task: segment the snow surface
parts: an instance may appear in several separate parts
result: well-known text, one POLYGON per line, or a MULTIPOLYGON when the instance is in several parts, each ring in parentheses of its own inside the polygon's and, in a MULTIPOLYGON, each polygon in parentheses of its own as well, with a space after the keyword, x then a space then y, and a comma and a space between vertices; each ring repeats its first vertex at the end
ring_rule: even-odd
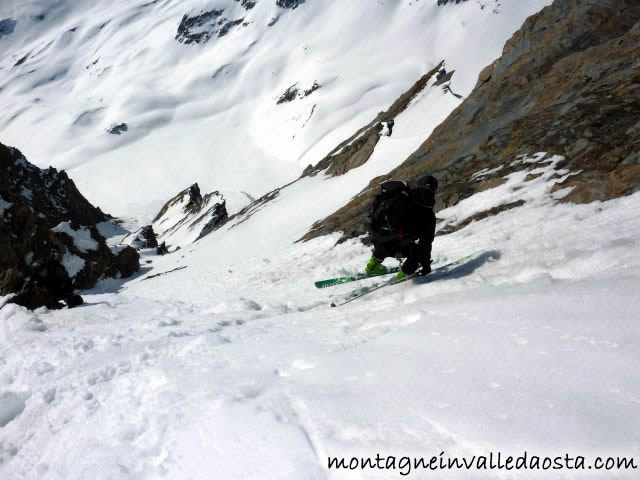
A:
POLYGON ((96 226, 100 234, 104 237, 106 241, 108 246, 112 247, 120 244, 125 237, 129 235, 130 232, 121 225, 110 221, 106 221, 97 224, 96 226))
POLYGON ((85 253, 90 250, 97 250, 99 246, 97 241, 92 238, 90 230, 84 226, 80 226, 77 230, 72 228, 69 222, 62 222, 58 225, 50 230, 59 233, 65 233, 71 237, 76 248, 80 251, 85 253))
MULTIPOLYGON (((640 389, 636 368, 640 355, 639 298, 637 293, 640 277, 638 195, 585 205, 558 204, 548 191, 556 180, 537 156, 520 160, 529 170, 543 169, 541 177, 527 181, 518 176, 524 198, 534 189, 540 196, 521 207, 473 223, 434 242, 434 261, 440 264, 480 250, 486 254, 443 277, 431 277, 386 288, 337 309, 328 303, 355 288, 353 283, 318 291, 312 281, 362 269, 371 251, 354 239, 335 246, 336 235, 302 243, 292 243, 323 208, 299 208, 320 203, 338 179, 313 178, 294 184, 244 222, 227 226, 177 253, 153 258, 153 268, 113 291, 114 282, 104 283, 84 296, 86 305, 71 310, 30 312, 10 304, 0 309, 0 398, 9 398, 2 417, 9 421, 0 432, 0 477, 12 479, 216 478, 227 479, 397 478, 384 471, 328 471, 327 456, 421 455, 471 455, 489 452, 594 455, 639 455, 640 389)), ((493 472, 464 472, 458 478, 519 478, 493 472)), ((444 478, 431 472, 414 472, 410 478, 444 478)), ((516 179, 512 174, 504 185, 482 192, 501 192, 516 179)), ((554 472, 554 478, 581 478, 573 472, 554 472)), ((352 171, 352 183, 358 171, 371 175, 367 165, 352 171)), ((610 472, 588 478, 612 478, 610 472)))
MULTIPOLYGON (((71 310, 30 312, 0 299, 0 479, 262 479, 399 478, 399 472, 327 470, 327 456, 473 455, 496 451, 519 455, 524 450, 542 455, 640 455, 640 384, 635 367, 640 359, 639 195, 585 205, 557 204, 566 191, 551 193, 552 186, 574 172, 558 169, 560 158, 537 154, 512 160, 522 171, 506 175, 503 182, 436 214, 451 226, 494 207, 522 200, 525 205, 472 223, 434 241, 435 265, 483 251, 482 255, 450 272, 382 289, 337 309, 328 306, 359 286, 352 283, 318 291, 312 281, 363 270, 371 250, 354 239, 336 245, 338 234, 296 244, 314 224, 360 193, 372 179, 398 166, 461 101, 431 83, 395 121, 392 137, 381 137, 369 162, 339 177, 308 176, 280 190, 275 197, 202 239, 163 257, 142 251, 142 271, 132 279, 103 281, 84 295, 85 305, 71 310)), ((251 11, 241 10, 241 2, 193 0, 172 2, 2 1, 0 18, 16 18, 12 33, 0 39, 8 54, 0 60, 0 136, 23 150, 32 161, 66 167, 88 197, 110 210, 128 213, 124 224, 101 223, 98 227, 113 248, 153 215, 167 199, 197 180, 203 191, 221 190, 231 214, 247 202, 245 192, 254 197, 286 183, 368 122, 443 58, 454 74, 454 90, 469 93, 481 68, 497 57, 503 42, 524 18, 549 2, 469 2, 437 8, 434 1, 389 2, 309 0, 292 11, 276 10, 275 2, 259 0, 251 11), (228 8, 227 19, 245 16, 250 23, 202 46, 177 44, 173 39, 183 13, 216 7, 228 8), (323 86, 309 96, 276 106, 277 99, 291 84, 307 90, 316 81, 323 86), (105 134, 104 129, 124 121, 131 127, 119 136, 105 134), (265 25, 278 13, 282 17, 272 28, 265 25)), ((463 472, 458 478, 521 478, 504 472, 463 472)), ((66 255, 63 262, 70 273, 80 271, 82 259, 66 255)), ((564 472, 527 478, 582 478, 582 472, 564 472)), ((440 472, 413 472, 410 478, 450 478, 440 472)), ((481 169, 474 178, 500 175, 500 169, 481 169)), ((180 209, 170 212, 172 221, 180 221, 180 209)), ((587 478, 612 478, 612 472, 587 478)))
POLYGON ((313 164, 385 109, 427 71, 445 59, 448 69, 455 69, 453 90, 469 94, 481 69, 499 56, 505 40, 530 16, 551 0, 489 2, 476 0, 438 8, 435 1, 309 0, 292 11, 276 7, 275 0, 261 0, 249 11, 233 0, 194 0, 151 2, 147 0, 78 2, 74 0, 41 1, 3 0, 0 4, 0 17, 16 20, 12 33, 0 38, 4 55, 0 60, 0 141, 20 148, 31 161, 43 167, 65 168, 91 203, 117 215, 152 216, 167 199, 197 180, 203 191, 221 190, 232 214, 247 203, 242 191, 257 197, 296 178, 309 163, 313 164), (227 19, 243 18, 248 25, 235 27, 229 34, 202 45, 184 45, 174 39, 182 16, 222 7, 227 19), (317 82, 322 87, 302 99, 275 105, 282 92, 295 83, 303 91, 317 82), (105 132, 112 124, 128 124, 128 131, 116 136, 105 132), (267 26, 278 15, 278 23, 267 26))

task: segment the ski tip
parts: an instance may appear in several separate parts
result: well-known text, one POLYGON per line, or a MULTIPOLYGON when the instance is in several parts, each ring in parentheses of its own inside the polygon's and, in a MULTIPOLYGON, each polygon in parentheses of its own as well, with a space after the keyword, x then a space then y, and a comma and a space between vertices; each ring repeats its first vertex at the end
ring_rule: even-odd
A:
POLYGON ((335 303, 331 303, 331 305, 330 305, 332 308, 337 306, 336 305, 335 303))

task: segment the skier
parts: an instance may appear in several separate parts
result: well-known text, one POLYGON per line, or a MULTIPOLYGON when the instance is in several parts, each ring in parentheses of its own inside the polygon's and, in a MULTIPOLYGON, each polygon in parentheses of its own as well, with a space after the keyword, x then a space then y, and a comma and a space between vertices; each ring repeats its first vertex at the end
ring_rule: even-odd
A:
POLYGON ((364 271, 367 275, 387 273, 388 269, 382 263, 387 257, 406 258, 396 278, 399 280, 416 272, 421 265, 420 275, 425 275, 431 272, 431 251, 434 238, 436 221, 433 208, 438 187, 437 179, 430 175, 424 175, 417 179, 415 188, 410 188, 406 182, 391 180, 381 183, 381 191, 376 197, 371 208, 369 218, 370 224, 369 228, 373 246, 373 253, 364 271))
POLYGON ((169 253, 165 240, 158 246, 157 247, 157 254, 160 255, 164 255, 169 253))
POLYGON ((382 136, 386 136, 391 137, 395 122, 393 119, 387 122, 382 122, 378 125, 379 135, 382 136))

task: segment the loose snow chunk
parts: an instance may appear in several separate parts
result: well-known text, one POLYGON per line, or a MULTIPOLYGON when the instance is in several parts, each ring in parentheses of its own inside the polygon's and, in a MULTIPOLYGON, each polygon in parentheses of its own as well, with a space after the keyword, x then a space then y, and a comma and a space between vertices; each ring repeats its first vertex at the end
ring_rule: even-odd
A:
POLYGON ((71 253, 68 252, 64 254, 61 264, 62 263, 71 278, 75 277, 85 266, 86 263, 85 260, 71 253))
POLYGON ((77 230, 72 229, 71 225, 67 222, 62 222, 51 230, 58 233, 64 233, 72 237, 74 244, 79 251, 86 252, 89 250, 98 250, 98 243, 91 237, 91 233, 87 227, 81 227, 77 230))
POLYGON ((485 168, 477 172, 472 175, 471 180, 475 179, 479 179, 480 177, 484 177, 492 175, 494 173, 496 173, 504 168, 504 165, 501 165, 497 167, 492 169, 485 168))
POLYGON ((0 427, 4 427, 20 415, 24 410, 26 406, 25 399, 19 394, 12 392, 0 392, 0 427))

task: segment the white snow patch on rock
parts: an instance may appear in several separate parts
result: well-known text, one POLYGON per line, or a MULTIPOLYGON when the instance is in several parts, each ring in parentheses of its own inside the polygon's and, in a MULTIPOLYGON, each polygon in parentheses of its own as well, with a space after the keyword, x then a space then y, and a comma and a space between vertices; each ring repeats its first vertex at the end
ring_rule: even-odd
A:
POLYGON ((69 252, 66 252, 63 257, 61 262, 64 267, 71 278, 75 277, 85 266, 86 263, 84 259, 80 258, 80 257, 69 252))
POLYGON ((77 230, 74 230, 71 226, 69 222, 61 222, 59 225, 51 229, 53 232, 64 233, 72 237, 74 244, 79 251, 86 252, 90 250, 98 250, 98 244, 91 236, 90 230, 86 227, 82 226, 77 230))
POLYGON ((26 406, 24 395, 9 391, 5 392, 0 392, 0 427, 4 427, 20 415, 24 410, 26 406))
POLYGON ((5 212, 14 204, 10 202, 7 202, 1 195, 0 198, 0 217, 4 216, 5 212))

